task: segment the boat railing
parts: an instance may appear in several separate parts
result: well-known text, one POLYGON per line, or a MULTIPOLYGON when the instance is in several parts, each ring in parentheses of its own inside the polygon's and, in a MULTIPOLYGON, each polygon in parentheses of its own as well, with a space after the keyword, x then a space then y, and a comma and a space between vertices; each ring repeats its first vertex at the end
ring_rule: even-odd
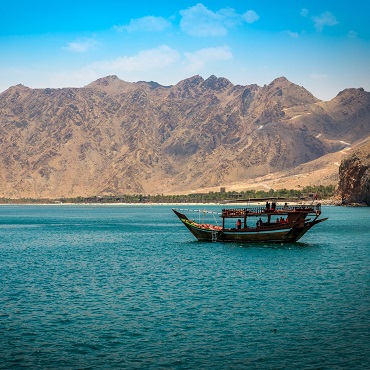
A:
POLYGON ((241 217, 255 214, 259 215, 268 214, 278 213, 301 212, 305 212, 310 213, 312 212, 321 213, 321 203, 309 205, 285 205, 277 206, 273 208, 259 207, 249 207, 233 209, 222 209, 222 217, 241 217))

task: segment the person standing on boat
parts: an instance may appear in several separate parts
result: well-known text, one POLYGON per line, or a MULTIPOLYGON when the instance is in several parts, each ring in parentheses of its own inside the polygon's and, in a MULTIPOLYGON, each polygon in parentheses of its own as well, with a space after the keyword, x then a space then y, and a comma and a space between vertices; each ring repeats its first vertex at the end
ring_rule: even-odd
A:
POLYGON ((236 223, 236 227, 237 229, 241 229, 241 221, 239 218, 236 223))

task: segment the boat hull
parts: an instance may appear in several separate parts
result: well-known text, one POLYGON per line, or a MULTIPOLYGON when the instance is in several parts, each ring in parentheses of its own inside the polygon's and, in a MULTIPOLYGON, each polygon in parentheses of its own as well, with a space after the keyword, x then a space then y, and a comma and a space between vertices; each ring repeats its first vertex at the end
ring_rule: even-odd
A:
POLYGON ((313 226, 327 219, 325 218, 318 220, 302 222, 291 226, 288 225, 282 228, 273 228, 269 229, 259 228, 243 230, 231 229, 217 230, 210 228, 205 228, 200 225, 195 224, 184 215, 176 210, 173 210, 175 213, 196 239, 200 241, 217 242, 228 242, 251 243, 262 243, 271 242, 288 243, 297 241, 313 226))

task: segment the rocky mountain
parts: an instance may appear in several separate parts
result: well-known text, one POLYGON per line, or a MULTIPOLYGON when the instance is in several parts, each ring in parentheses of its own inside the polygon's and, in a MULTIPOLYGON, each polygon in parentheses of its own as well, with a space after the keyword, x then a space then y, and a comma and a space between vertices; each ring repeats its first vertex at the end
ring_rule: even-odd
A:
POLYGON ((132 193, 153 194, 187 192, 210 187, 227 186, 231 183, 248 181, 271 173, 294 170, 299 166, 328 154, 342 151, 370 134, 370 93, 360 89, 346 89, 329 102, 320 101, 305 89, 281 77, 262 87, 255 85, 234 85, 225 78, 192 76, 173 86, 162 86, 154 82, 129 83, 109 75, 82 88, 42 89, 31 89, 21 85, 13 86, 0 94, 0 197, 19 198, 23 197, 48 198, 132 193))
POLYGON ((350 156, 343 160, 339 169, 339 181, 338 194, 341 198, 343 204, 366 204, 370 207, 370 138, 361 145, 350 156))

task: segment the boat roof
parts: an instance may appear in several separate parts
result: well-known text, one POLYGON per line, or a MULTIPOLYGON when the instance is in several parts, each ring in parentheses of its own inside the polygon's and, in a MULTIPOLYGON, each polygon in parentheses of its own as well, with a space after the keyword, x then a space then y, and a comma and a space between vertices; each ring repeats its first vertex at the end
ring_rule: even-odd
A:
POLYGON ((289 198, 283 197, 264 197, 262 198, 245 198, 241 199, 241 198, 230 199, 226 199, 225 202, 231 202, 229 203, 238 202, 251 202, 270 201, 289 201, 289 198))

